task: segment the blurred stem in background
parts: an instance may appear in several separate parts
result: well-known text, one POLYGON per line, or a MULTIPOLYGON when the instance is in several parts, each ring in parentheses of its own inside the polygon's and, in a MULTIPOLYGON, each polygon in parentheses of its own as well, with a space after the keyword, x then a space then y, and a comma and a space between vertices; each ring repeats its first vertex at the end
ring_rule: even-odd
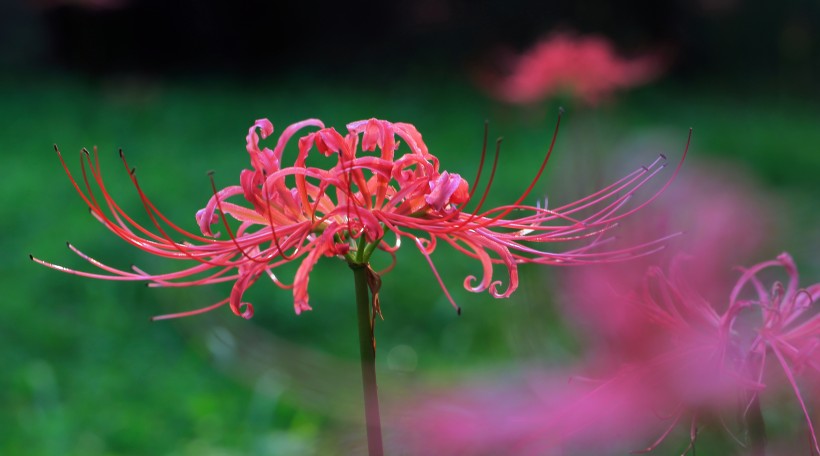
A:
POLYGON ((767 440, 765 424, 761 408, 759 394, 755 392, 750 403, 745 415, 745 422, 747 429, 750 448, 750 455, 755 456, 765 456, 766 452, 767 440))

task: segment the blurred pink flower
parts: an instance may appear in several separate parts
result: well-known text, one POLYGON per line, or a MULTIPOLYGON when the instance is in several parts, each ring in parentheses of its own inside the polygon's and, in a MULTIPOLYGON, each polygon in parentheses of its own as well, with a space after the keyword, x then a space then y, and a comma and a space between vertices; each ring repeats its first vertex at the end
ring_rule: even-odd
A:
POLYGON ((493 94, 501 100, 512 103, 530 103, 537 102, 565 91, 585 103, 595 105, 615 91, 643 84, 657 77, 663 68, 659 56, 643 56, 632 59, 625 59, 618 56, 607 39, 599 36, 575 36, 570 34, 558 33, 542 40, 510 63, 510 73, 491 84, 493 94))
POLYGON ((646 429, 651 429, 657 420, 651 412, 645 395, 638 384, 614 383, 595 386, 589 382, 577 380, 567 371, 538 369, 500 378, 489 378, 451 390, 419 394, 400 406, 395 420, 401 431, 397 446, 409 449, 411 454, 467 456, 509 454, 522 455, 559 454, 563 455, 614 454, 627 452, 650 434, 646 429))
POLYGON ((820 282, 801 288, 797 268, 789 253, 782 253, 774 260, 764 262, 746 269, 730 295, 730 306, 757 306, 763 321, 754 333, 750 349, 759 367, 758 380, 763 378, 765 365, 770 356, 775 357, 771 362, 778 365, 795 396, 805 417, 815 451, 820 454, 817 436, 805 399, 798 385, 798 377, 804 378, 813 393, 807 397, 816 401, 816 392, 820 384, 820 306, 820 282), (758 275, 768 268, 781 268, 787 273, 788 281, 785 286, 777 280, 767 289, 758 275), (741 299, 743 291, 750 287, 753 295, 747 299, 741 299))
POLYGON ((149 200, 123 157, 123 162, 153 225, 152 229, 140 225, 122 211, 106 189, 96 154, 82 153, 82 185, 76 181, 60 155, 65 171, 97 220, 128 243, 157 256, 181 260, 193 260, 196 264, 175 272, 154 275, 134 266, 132 270, 118 270, 89 257, 69 243, 69 248, 104 273, 78 271, 31 258, 42 265, 81 276, 113 280, 146 281, 154 287, 200 285, 227 282, 235 283, 229 297, 209 307, 159 318, 197 314, 227 304, 236 314, 250 319, 254 307, 242 300, 243 293, 264 274, 281 288, 293 290, 295 313, 311 309, 308 300, 308 283, 312 269, 321 257, 340 257, 352 264, 366 264, 374 250, 384 251, 394 259, 403 237, 411 240, 426 259, 448 299, 454 304, 430 257, 440 240, 481 263, 483 277, 467 276, 463 286, 473 292, 489 291, 494 297, 508 297, 518 286, 518 264, 529 263, 560 265, 616 261, 657 249, 657 240, 613 250, 594 249, 606 240, 601 237, 615 224, 651 201, 669 184, 639 204, 627 206, 627 200, 666 165, 662 157, 605 188, 578 201, 553 209, 523 204, 542 173, 554 146, 554 138, 536 175, 520 197, 509 205, 481 211, 495 172, 497 152, 484 193, 471 211, 464 210, 475 194, 485 161, 485 146, 473 189, 457 174, 439 170, 439 159, 430 153, 414 125, 372 119, 350 123, 344 136, 313 118, 286 127, 273 150, 259 147, 259 142, 273 133, 273 124, 261 118, 248 130, 247 147, 253 169, 241 171, 240 184, 219 190, 195 216, 202 235, 191 233, 169 221, 149 200), (283 150, 293 135, 305 127, 319 128, 298 139, 298 152, 293 166, 282 166, 283 150), (284 284, 274 273, 279 265, 300 262, 292 284, 284 284), (314 148, 325 157, 335 157, 337 163, 327 170, 306 164, 314 148), (542 250, 547 243, 582 240, 582 245, 560 253, 542 250), (501 289, 501 281, 493 279, 493 264, 502 264, 508 273, 508 287, 501 289), (229 239, 219 241, 211 226, 219 221, 229 239), (398 137, 408 145, 409 151, 397 157, 398 137), (250 207, 230 200, 241 195, 250 207), (225 214, 240 223, 232 230, 225 214), (185 242, 174 241, 169 233, 187 238, 185 242), (100 190, 92 193, 92 181, 100 190), (388 243, 388 231, 395 239, 388 243))
POLYGON ((585 341, 603 357, 616 364, 632 357, 631 351, 640 352, 646 348, 643 338, 644 326, 640 309, 624 304, 628 292, 642 284, 648 267, 660 264, 665 269, 681 250, 687 254, 689 267, 679 268, 678 275, 685 278, 687 285, 721 311, 725 309, 725 297, 729 294, 736 279, 732 266, 747 263, 768 246, 769 241, 778 230, 776 213, 779 207, 733 168, 731 174, 717 164, 712 163, 707 167, 693 167, 678 177, 675 185, 666 191, 663 199, 643 212, 640 219, 625 220, 619 242, 624 245, 638 244, 652 239, 659 233, 675 229, 683 232, 668 248, 654 255, 615 265, 597 265, 586 268, 570 268, 562 270, 557 284, 564 296, 562 309, 582 327, 589 336, 585 341))
POLYGON ((623 302, 609 304, 631 306, 630 315, 639 321, 632 329, 640 332, 643 351, 627 350, 631 357, 614 366, 612 362, 592 355, 585 366, 575 366, 577 372, 592 373, 597 380, 567 382, 570 374, 538 371, 524 374, 524 382, 507 380, 489 385, 461 385, 458 390, 434 395, 425 401, 414 397, 402 412, 408 432, 407 443, 425 454, 543 454, 547 451, 559 451, 563 454, 604 454, 631 445, 631 450, 654 435, 654 441, 645 451, 655 450, 681 423, 686 421, 693 445, 702 417, 716 416, 723 427, 730 429, 724 418, 727 411, 735 411, 747 424, 758 395, 776 388, 777 380, 763 377, 768 363, 775 362, 802 410, 814 450, 820 452, 807 398, 798 386, 801 378, 811 390, 816 390, 820 379, 820 315, 817 311, 820 283, 800 289, 796 266, 786 252, 773 261, 763 262, 743 271, 721 312, 689 286, 682 272, 687 260, 682 257, 673 262, 668 275, 655 266, 648 271, 641 286, 623 302), (775 267, 784 270, 789 279, 785 287, 778 282, 767 289, 761 276, 775 267))
POLYGON ((667 276, 657 267, 650 268, 639 290, 621 299, 614 296, 606 302, 631 320, 628 329, 622 328, 623 344, 613 336, 605 343, 610 349, 598 354, 616 355, 624 367, 615 378, 624 376, 631 382, 640 381, 660 401, 655 407, 669 409, 670 426, 649 449, 653 448, 686 416, 690 417, 690 429, 695 429, 702 411, 717 412, 731 408, 738 401, 744 405, 740 413, 745 419, 758 395, 772 387, 773 380, 766 381, 764 374, 767 362, 776 362, 802 410, 815 448, 818 440, 807 406, 796 379, 796 373, 800 372, 812 386, 820 382, 820 352, 816 348, 820 343, 820 317, 811 306, 820 296, 820 284, 799 289, 797 270, 790 256, 784 252, 775 260, 764 262, 745 270, 726 299, 715 306, 687 281, 687 270, 697 270, 703 262, 692 258, 676 257, 667 276), (780 266, 787 274, 790 281, 785 288, 777 281, 768 291, 758 276, 763 270, 780 266), (751 287, 755 296, 742 300, 742 292, 751 287))

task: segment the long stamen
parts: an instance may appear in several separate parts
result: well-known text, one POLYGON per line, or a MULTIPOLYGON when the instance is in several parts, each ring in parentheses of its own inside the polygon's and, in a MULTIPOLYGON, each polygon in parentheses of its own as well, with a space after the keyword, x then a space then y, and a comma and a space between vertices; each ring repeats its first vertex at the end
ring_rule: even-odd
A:
POLYGON ((420 251, 427 261, 434 275, 446 297, 451 304, 456 310, 458 315, 461 315, 461 308, 455 302, 444 284, 442 279, 435 266, 430 256, 430 254, 424 246, 419 238, 415 238, 415 242, 420 251))
POLYGON ((497 166, 500 154, 501 145, 503 141, 503 137, 499 137, 496 142, 495 154, 491 171, 489 178, 482 195, 475 209, 472 211, 470 220, 472 220, 480 210, 485 202, 490 190, 492 183, 493 183, 495 174, 497 170, 497 166))
MULTIPOLYGON (((218 242, 216 240, 202 236, 184 229, 175 224, 169 219, 148 199, 144 202, 147 203, 151 210, 164 222, 171 228, 184 236, 201 242, 212 243, 218 242)), ((94 167, 95 174, 98 179, 98 183, 102 182, 101 169, 99 162, 99 155, 94 148, 95 164, 95 169, 94 167)), ((121 148, 119 153, 122 160, 125 161, 125 157, 121 148)))
MULTIPOLYGON (((267 263, 268 259, 258 259, 263 256, 261 252, 258 256, 254 257, 250 256, 242 247, 239 243, 229 225, 221 204, 221 198, 218 197, 218 192, 213 175, 213 172, 209 172, 208 175, 217 206, 220 212, 224 227, 228 233, 229 237, 237 249, 243 256, 249 260, 260 264, 267 263)), ((272 226, 270 230, 274 231, 272 226)))
POLYGON ((562 117, 564 112, 563 108, 560 108, 558 116, 548 150, 536 175, 524 192, 518 199, 505 210, 498 215, 493 217, 493 221, 501 219, 510 213, 526 199, 534 188, 536 184, 539 180, 549 160, 554 149, 562 117))
MULTIPOLYGON (((124 213, 114 202, 106 190, 98 169, 99 165, 98 156, 95 149, 95 159, 93 163, 87 149, 83 149, 81 155, 81 166, 83 178, 88 194, 88 202, 92 215, 125 240, 133 245, 144 249, 149 247, 153 250, 158 250, 165 254, 169 243, 174 244, 169 238, 156 235, 135 222, 124 213), (97 185, 102 192, 108 206, 113 209, 112 214, 117 223, 108 218, 97 201, 93 193, 86 169, 86 162, 97 185), (140 238, 133 233, 122 221, 117 212, 121 213, 130 223, 140 231, 150 237, 153 241, 140 238)), ((133 181, 135 169, 129 169, 126 163, 129 175, 133 181)), ((186 255, 190 255, 185 252, 180 252, 186 255)))
MULTIPOLYGON (((359 210, 359 204, 350 204, 354 201, 354 197, 352 189, 353 181, 352 177, 354 168, 354 162, 355 156, 352 156, 350 162, 350 167, 346 170, 347 180, 347 196, 346 213, 348 228, 348 233, 353 237, 353 231, 351 227, 351 220, 350 213, 351 205, 356 215, 362 225, 362 234, 364 235, 365 228, 363 219, 359 210)), ((340 164, 344 170, 345 164, 343 158, 343 154, 339 153, 340 164)))
POLYGON ((518 205, 526 199, 539 180, 545 168, 554 149, 562 117, 564 112, 563 108, 560 108, 558 116, 549 148, 535 177, 525 191, 513 205, 518 205))
POLYGON ((482 145, 481 154, 480 160, 476 176, 471 187, 467 200, 459 207, 459 210, 463 209, 472 199, 477 189, 477 186, 480 180, 485 160, 488 141, 488 129, 489 121, 485 119, 484 125, 484 129, 482 145))
MULTIPOLYGON (((278 236, 275 228, 272 214, 272 210, 269 198, 265 198, 266 210, 266 216, 268 220, 270 230, 272 235, 272 239, 277 251, 285 261, 290 261, 297 256, 296 249, 292 256, 288 255, 279 243, 278 236)), ((211 180, 212 187, 216 192, 216 187, 214 183, 213 174, 209 173, 210 180, 211 180)), ((263 184, 265 187, 265 195, 271 194, 267 188, 267 179, 263 184)), ((224 212, 222 217, 227 227, 227 222, 225 221, 224 212)), ((217 205, 219 205, 219 199, 217 196, 217 205)), ((260 251, 260 258, 262 255, 260 251)), ((220 213, 222 210, 220 207, 220 213)))
POLYGON ((202 314, 208 312, 217 308, 223 306, 229 302, 231 298, 227 298, 214 304, 203 308, 194 310, 170 314, 168 314, 151 317, 151 321, 156 321, 179 318, 202 314))
POLYGON ((224 266, 224 264, 213 263, 198 256, 193 255, 188 249, 184 248, 181 244, 174 241, 161 226, 147 202, 148 200, 147 195, 142 191, 135 174, 135 169, 130 169, 125 159, 124 154, 121 154, 122 161, 128 172, 130 178, 138 193, 147 214, 156 228, 167 242, 167 246, 172 247, 187 257, 193 260, 215 266, 224 266))

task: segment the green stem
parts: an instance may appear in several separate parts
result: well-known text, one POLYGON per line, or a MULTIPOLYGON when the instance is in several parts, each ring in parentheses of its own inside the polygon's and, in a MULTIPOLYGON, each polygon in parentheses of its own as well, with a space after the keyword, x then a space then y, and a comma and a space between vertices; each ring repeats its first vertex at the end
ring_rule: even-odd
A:
POLYGON ((765 425, 761 409, 759 395, 755 393, 752 399, 746 418, 747 431, 749 436, 751 456, 765 456, 766 452, 767 440, 765 425))
POLYGON ((367 265, 350 263, 350 267, 353 271, 355 284, 358 328, 365 411, 365 417, 369 452, 369 456, 383 456, 383 451, 378 396, 375 367, 375 346, 371 324, 372 318, 367 276, 367 265))

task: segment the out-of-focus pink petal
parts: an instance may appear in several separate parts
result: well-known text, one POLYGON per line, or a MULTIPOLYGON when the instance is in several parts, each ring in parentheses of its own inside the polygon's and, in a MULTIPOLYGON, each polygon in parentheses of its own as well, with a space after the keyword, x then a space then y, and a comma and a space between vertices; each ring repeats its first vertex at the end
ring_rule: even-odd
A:
POLYGON ((619 57, 607 39, 597 36, 576 36, 558 33, 542 40, 514 60, 510 67, 508 76, 499 79, 493 86, 492 91, 495 96, 510 103, 530 103, 539 101, 564 91, 588 104, 596 104, 617 90, 643 84, 657 77, 663 66, 660 58, 655 54, 628 59, 619 57))

